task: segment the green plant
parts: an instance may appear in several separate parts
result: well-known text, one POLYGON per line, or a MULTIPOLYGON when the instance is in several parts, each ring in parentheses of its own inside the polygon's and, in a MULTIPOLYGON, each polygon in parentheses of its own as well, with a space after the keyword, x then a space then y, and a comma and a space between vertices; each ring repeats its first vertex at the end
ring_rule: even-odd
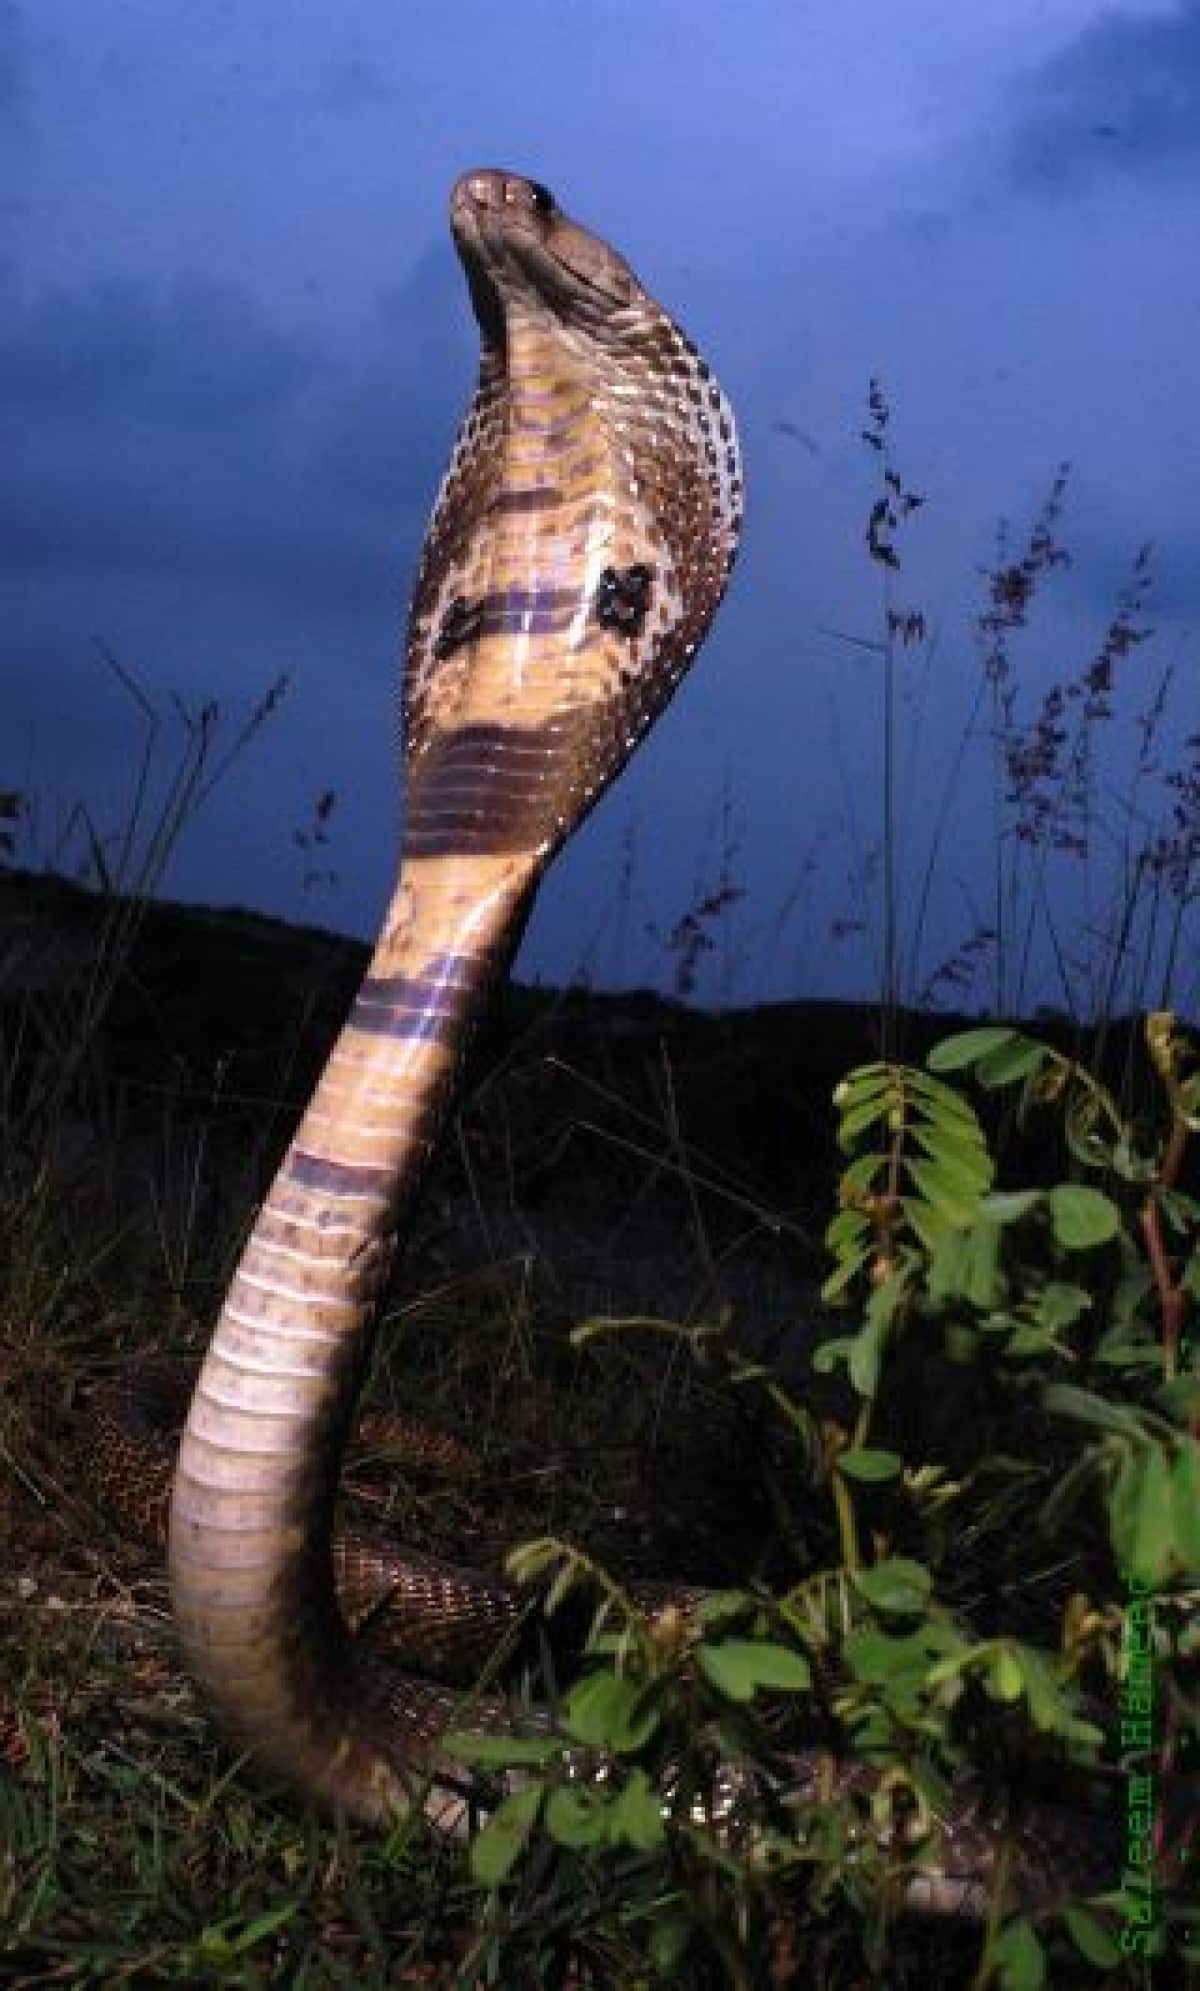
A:
MULTIPOLYGON (((827 1943, 836 1904, 849 1904, 869 1958, 894 1957, 890 1917, 937 1851, 933 1825, 955 1780, 1070 1783, 1102 1793, 1105 1812, 1079 1828, 1107 1843, 1122 1801, 1122 1667, 1128 1664, 1128 1599, 1153 1592, 1160 1723, 1147 1747, 1162 1773, 1186 1764, 1200 1742, 1194 1670, 1200 1569, 1200 1374, 1183 1359, 1180 1321, 1200 1292, 1200 1202, 1179 1186, 1189 1141, 1200 1126, 1200 1073, 1172 1017, 1152 1016, 1145 1034, 1159 1111, 1134 1121, 1080 1063, 1013 1028, 975 1029, 942 1042, 923 1071, 885 1062, 855 1070, 837 1090, 844 1166, 826 1301, 862 1304, 861 1325, 815 1349, 814 1373, 839 1385, 842 1409, 818 1425, 773 1375, 739 1359, 716 1329, 690 1331, 694 1351, 722 1355, 732 1387, 766 1388, 782 1416, 792 1452, 793 1496, 824 1511, 806 1525, 816 1565, 790 1577, 652 1614, 578 1550, 546 1538, 513 1553, 512 1572, 545 1585, 548 1612, 579 1582, 600 1594, 583 1671, 536 1733, 458 1739, 459 1754, 509 1783, 471 1850, 475 1876, 488 1891, 498 1956, 523 1888, 551 1900, 586 1883, 653 1980, 766 1984, 784 1952, 827 1943), (1015 1100, 1017 1123, 1049 1115, 1062 1128, 1068 1175, 1028 1187, 1002 1188, 984 1123, 955 1081, 967 1072, 991 1098, 1015 1100), (798 1774, 788 1768, 803 1737, 827 1747, 798 1774), (835 1773, 841 1754, 871 1766, 869 1778, 835 1773)), ((1134 1955, 1200 1959, 1200 1932, 1182 1896, 1166 1892, 1155 1928, 1142 1928, 1117 1849, 1100 1879, 1044 1908, 1021 1904, 1020 1841, 1001 1834, 970 1981, 1025 1991, 1073 1958, 1113 1977, 1135 1928, 1134 1955)))

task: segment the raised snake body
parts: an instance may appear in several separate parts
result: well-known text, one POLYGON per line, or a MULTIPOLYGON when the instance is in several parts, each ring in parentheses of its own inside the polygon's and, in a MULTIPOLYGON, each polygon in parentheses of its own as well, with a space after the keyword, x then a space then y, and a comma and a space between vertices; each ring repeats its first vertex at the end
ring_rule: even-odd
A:
MULTIPOLYGON (((621 767, 695 655, 723 593, 738 542, 742 472, 731 410, 705 362, 614 251, 567 218, 538 184, 500 171, 474 171, 456 183, 450 221, 481 329, 481 377, 429 523, 412 605, 403 693, 408 799, 400 872, 361 991, 258 1218, 216 1325, 187 1419, 173 1491, 169 1555, 175 1615, 186 1661, 233 1736, 261 1763, 328 1806, 374 1821, 400 1812, 438 1761, 438 1737, 453 1704, 445 1693, 384 1679, 356 1656, 335 1597, 330 1541, 339 1464, 374 1305, 386 1278, 398 1228, 438 1128, 466 1035, 518 938, 544 867, 621 767)), ((978 1909, 989 1828, 964 1795, 945 1839, 960 1877, 952 1905, 978 1909)))
POLYGON ((186 1660, 234 1736, 263 1763, 327 1804, 376 1820, 404 1807, 414 1763, 426 1762, 446 1709, 440 1697, 391 1687, 384 1719, 377 1680, 356 1664, 334 1594, 329 1541, 340 1453, 363 1362, 365 1334, 391 1259, 398 1226, 434 1139, 467 1033, 520 932, 545 865, 621 767, 695 655, 726 585, 740 526, 742 475, 732 414, 707 365, 614 251, 566 217, 541 185, 500 171, 471 171, 455 184, 449 214, 481 332, 481 374, 429 524, 412 605, 403 689, 407 808, 399 876, 364 983, 255 1225, 211 1339, 182 1440, 172 1502, 170 1564, 175 1616, 186 1660))

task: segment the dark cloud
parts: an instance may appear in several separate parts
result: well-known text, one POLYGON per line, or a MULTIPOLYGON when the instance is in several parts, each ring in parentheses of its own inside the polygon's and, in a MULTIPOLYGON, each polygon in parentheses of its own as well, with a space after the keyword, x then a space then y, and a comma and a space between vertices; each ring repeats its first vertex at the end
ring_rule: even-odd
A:
POLYGON ((461 272, 453 255, 439 245, 421 255, 404 284, 384 290, 377 299, 380 344, 375 354, 331 399, 325 422, 314 449, 314 468, 340 511, 344 506, 394 515, 398 481, 428 502, 447 458, 451 427, 474 386, 478 357, 477 337, 464 300, 461 272))
POLYGON ((360 55, 340 57, 329 64, 320 96, 321 107, 334 113, 357 115, 365 111, 394 107, 402 94, 387 81, 378 68, 360 55))
POLYGON ((243 290, 189 278, 167 288, 124 280, 45 292, 0 326, 0 709, 7 711, 0 779, 62 809, 84 795, 105 821, 120 822, 129 801, 121 777, 138 755, 137 717, 98 661, 98 644, 136 674, 169 719, 176 692, 188 708, 215 697, 231 728, 280 673, 291 678, 291 696, 256 745, 246 775, 207 814, 171 884, 191 896, 213 896, 212 878, 235 879, 240 898, 303 910, 287 897, 295 853, 287 831, 329 786, 348 793, 345 833, 355 856, 339 883, 337 916, 365 932, 373 925, 390 861, 396 785, 392 738, 398 635, 424 522, 475 367, 477 347, 449 245, 420 256, 406 282, 379 296, 354 353, 307 332, 283 330, 272 304, 255 305, 243 290))
POLYGON ((460 355, 449 335, 455 280, 449 257, 429 255, 403 289, 380 301, 380 346, 360 365, 337 364, 313 340, 272 325, 240 290, 199 279, 182 279, 163 296, 147 285, 121 279, 45 295, 0 334, 0 413, 7 440, 0 471, 0 573, 178 575, 242 581, 338 612, 386 582, 396 562, 397 523, 409 518, 414 540, 446 452, 448 416, 469 380, 467 332, 460 355))
MULTIPOLYGON (((1196 1, 1122 0, 1066 10, 1027 0, 945 10, 866 6, 878 32, 852 32, 846 8, 765 0, 726 10, 612 0, 404 10, 365 0, 352 13, 296 0, 282 42, 266 9, 182 9, 122 0, 100 34, 75 0, 0 0, 0 159, 20 155, 0 195, 0 782, 75 796, 113 789, 130 763, 120 692, 95 662, 94 637, 161 695, 213 696, 232 714, 284 670, 291 695, 196 839, 187 889, 288 910, 289 832, 326 788, 338 788, 342 880, 328 911, 368 930, 384 886, 397 799, 392 730, 398 628, 430 500, 475 369, 477 344, 445 225, 445 189, 472 157, 529 166, 625 252, 708 350, 740 413, 752 485, 744 556, 711 646, 616 795, 551 878, 534 945, 542 968, 566 971, 621 889, 621 824, 639 817, 661 931, 698 899, 696 846, 727 782, 749 817, 744 879, 761 925, 820 835, 826 853, 798 914, 812 978, 862 993, 867 942, 828 947, 828 918, 856 902, 878 815, 880 698, 875 656, 819 634, 830 627, 873 639, 881 613, 862 535, 873 492, 858 435, 867 378, 885 378, 906 478, 928 497, 904 552, 903 602, 927 609, 940 639, 902 793, 917 863, 974 697, 969 628, 998 510, 1025 528, 1060 457, 1079 464, 1062 527, 1076 564, 1055 580, 1021 650, 1031 692, 1102 632, 1138 541, 1161 540, 1150 613, 1161 634, 1130 657, 1131 674, 1176 651, 1199 571, 1183 539, 1196 519, 1194 198, 1185 176, 1200 133, 1196 1), (1046 198, 1051 185, 1073 192, 1104 170, 1093 200, 1046 198), (4 89, 27 105, 24 128, 2 112, 4 89), (184 267, 233 283, 169 282, 184 267), (22 85, 21 14, 33 73, 22 85)), ((972 758, 943 837, 939 886, 992 875, 972 758)), ((617 906, 635 974, 643 921, 617 906)))
POLYGON ((150 421, 170 427, 236 427, 283 407, 319 362, 298 336, 267 327, 242 292, 204 279, 183 278, 161 302, 146 285, 123 279, 102 280, 75 291, 58 290, 38 299, 23 320, 0 332, 0 399, 37 417, 60 415, 75 423, 89 415, 150 421))
POLYGON ((1160 171, 1193 165, 1200 157, 1200 0, 1180 0, 1174 12, 1147 19, 1116 11, 1105 15, 1021 86, 1017 122, 1011 141, 1011 163, 1020 181, 1052 189, 1075 185, 1115 171, 1160 171))

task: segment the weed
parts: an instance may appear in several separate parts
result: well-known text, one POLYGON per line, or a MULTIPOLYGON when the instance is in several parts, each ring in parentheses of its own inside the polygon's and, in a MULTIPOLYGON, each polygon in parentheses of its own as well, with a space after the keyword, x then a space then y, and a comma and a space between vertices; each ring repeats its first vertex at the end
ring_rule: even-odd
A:
MULTIPOLYGON (((1194 1770, 1200 1759, 1192 1626, 1200 1592, 1200 1371, 1180 1366, 1180 1320, 1200 1291, 1200 1204, 1178 1186, 1186 1148, 1200 1124, 1200 1068, 1171 1017, 1153 1017, 1146 1044, 1160 1092, 1156 1124, 1134 1128, 1102 1085, 1076 1062, 1012 1028, 981 1028, 944 1041, 923 1071, 884 1061, 853 1072, 838 1090, 844 1167, 826 1302, 865 1293, 861 1327, 814 1350, 815 1376, 844 1371, 853 1417, 819 1424, 762 1364, 741 1359, 712 1328, 685 1336, 694 1353, 723 1354, 730 1388, 766 1391, 794 1445, 790 1497, 828 1513, 815 1566, 651 1614, 589 1557, 557 1538, 537 1539, 508 1558, 519 1580, 547 1582, 547 1613, 581 1583, 598 1599, 584 1672, 562 1697, 551 1728, 532 1737, 459 1737, 466 1760, 516 1780, 472 1845, 472 1870, 511 1932, 495 1951, 502 1972, 520 1972, 531 1895, 549 1920, 585 1886, 602 1891, 646 1982, 775 1983, 783 1928, 795 1955, 827 1951, 838 1900, 857 1911, 866 1965, 899 1968, 892 1914, 942 1857, 938 1830, 966 1789, 1016 1792, 1015 1824, 997 1806, 971 1985, 1037 1985, 1087 1964, 1114 1980, 1124 1957, 1200 1961, 1200 1923, 1167 1880, 1148 1919, 1126 1824, 1129 1789, 1172 1776, 1190 1806, 1157 1823, 1182 1864, 1197 1826, 1194 1770), (989 1093, 1018 1090, 1024 1112, 1057 1112, 1078 1171, 1097 1179, 1001 1190, 983 1126, 962 1092, 938 1074, 969 1071, 989 1093), (1105 1808, 1068 1825, 1079 1877, 1046 1893, 1053 1853, 1035 1849, 1020 1798, 1091 1782, 1105 1808), (1129 1597, 1152 1598, 1153 1715, 1134 1695, 1129 1672, 1129 1597), (869 1779, 837 1769, 846 1752, 871 1766, 869 1779), (806 1731, 826 1754, 792 1755, 806 1731)), ((593 1321, 575 1330, 577 1343, 630 1324, 593 1321)))

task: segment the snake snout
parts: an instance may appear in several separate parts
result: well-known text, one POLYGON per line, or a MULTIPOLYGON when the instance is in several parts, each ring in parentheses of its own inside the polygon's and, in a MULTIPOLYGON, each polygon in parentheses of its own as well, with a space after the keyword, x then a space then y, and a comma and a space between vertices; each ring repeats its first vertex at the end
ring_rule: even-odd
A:
POLYGON ((548 218, 556 212, 557 206, 554 196, 543 183, 502 169, 474 168, 461 175, 451 189, 450 212, 452 224, 473 215, 484 216, 489 214, 532 215, 548 218))

